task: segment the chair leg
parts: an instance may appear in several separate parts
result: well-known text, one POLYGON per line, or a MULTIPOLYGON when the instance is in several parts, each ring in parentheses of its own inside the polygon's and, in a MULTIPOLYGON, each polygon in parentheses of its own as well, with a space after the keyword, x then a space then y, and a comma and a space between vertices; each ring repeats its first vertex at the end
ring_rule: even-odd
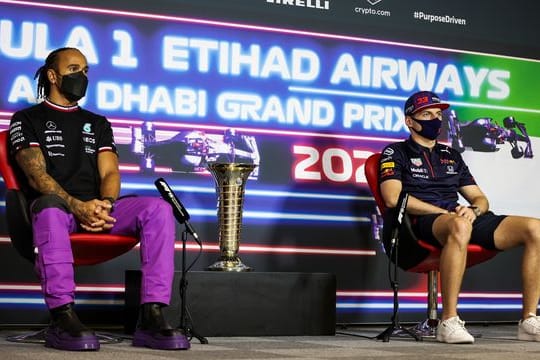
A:
POLYGON ((44 344, 45 342, 45 337, 47 328, 45 328, 34 332, 17 335, 13 335, 9 336, 6 337, 6 340, 11 342, 28 343, 39 343, 44 344))
POLYGON ((428 288, 427 292, 428 296, 428 308, 427 310, 428 320, 434 321, 438 323, 438 270, 431 270, 428 274, 428 282, 427 286, 428 288))
POLYGON ((428 272, 427 287, 427 319, 421 322, 414 327, 413 331, 422 337, 435 337, 436 333, 436 328, 439 322, 438 315, 438 270, 432 270, 428 272))
MULTIPOLYGON (((34 332, 7 336, 5 339, 10 342, 24 343, 28 343, 45 344, 45 339, 47 328, 46 326, 45 328, 34 332)), ((108 333, 95 332, 96 336, 99 340, 101 344, 114 344, 122 342, 124 338, 123 336, 119 336, 108 333)))

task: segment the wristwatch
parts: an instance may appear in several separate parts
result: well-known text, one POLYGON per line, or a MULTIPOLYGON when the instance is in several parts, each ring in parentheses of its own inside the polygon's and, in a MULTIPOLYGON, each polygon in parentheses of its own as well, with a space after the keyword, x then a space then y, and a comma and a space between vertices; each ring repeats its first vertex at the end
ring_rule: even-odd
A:
POLYGON ((472 206, 468 206, 468 208, 472 209, 474 213, 477 216, 475 217, 479 217, 481 215, 481 211, 477 206, 471 205, 472 206))
POLYGON ((101 200, 105 200, 110 202, 111 206, 110 210, 109 208, 109 213, 113 211, 114 210, 114 206, 115 200, 113 197, 101 197, 101 200))

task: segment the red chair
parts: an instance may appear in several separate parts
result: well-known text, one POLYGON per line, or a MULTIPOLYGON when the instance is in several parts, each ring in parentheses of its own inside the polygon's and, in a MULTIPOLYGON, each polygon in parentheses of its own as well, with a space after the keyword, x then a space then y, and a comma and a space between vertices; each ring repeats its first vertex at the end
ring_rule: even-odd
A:
MULTIPOLYGON (((434 336, 436 327, 438 323, 438 276, 440 253, 440 249, 416 237, 412 231, 408 217, 405 215, 401 231, 406 233, 400 235, 400 246, 413 246, 417 258, 398 258, 398 266, 404 270, 409 272, 424 273, 428 274, 427 281, 427 319, 416 326, 415 331, 422 336, 434 336)), ((365 173, 368 184, 376 202, 378 208, 383 215, 387 209, 381 195, 378 180, 381 153, 374 153, 366 160, 365 167, 365 173)), ((490 259, 498 253, 497 251, 485 249, 478 245, 468 244, 467 267, 472 266, 490 259)), ((384 237, 379 236, 380 240, 384 237)))
MULTIPOLYGON (((4 180, 6 191, 6 214, 9 234, 13 245, 22 256, 34 263, 34 251, 32 243, 32 235, 31 222, 26 199, 22 191, 17 176, 22 175, 18 169, 12 166, 8 148, 9 131, 1 131, 0 136, 0 173, 4 180)), ((91 265, 104 262, 119 256, 130 250, 138 243, 138 239, 130 236, 90 233, 74 233, 70 236, 75 265, 91 265)))
MULTIPOLYGON (((6 191, 6 213, 9 236, 12 244, 21 256, 34 264, 34 253, 31 222, 27 202, 17 177, 23 175, 18 168, 11 163, 8 147, 9 131, 1 131, 0 136, 0 173, 4 180, 6 191)), ((101 233, 72 233, 70 237, 75 265, 92 265, 105 262, 121 255, 129 251, 138 243, 138 239, 134 237, 101 233)), ((11 337, 7 340, 26 342, 34 342, 40 339, 41 332, 33 334, 11 337)))

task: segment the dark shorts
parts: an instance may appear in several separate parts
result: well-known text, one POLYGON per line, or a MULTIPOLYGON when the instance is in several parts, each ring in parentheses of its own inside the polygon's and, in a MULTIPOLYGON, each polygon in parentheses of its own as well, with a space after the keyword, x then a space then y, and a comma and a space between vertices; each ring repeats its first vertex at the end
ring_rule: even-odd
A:
MULTIPOLYGON (((494 250, 500 250, 495 247, 494 240, 494 232, 506 215, 496 215, 490 211, 476 219, 473 224, 473 228, 470 241, 471 244, 476 244, 484 248, 494 250)), ((437 247, 441 247, 441 245, 434 236, 432 231, 433 223, 440 214, 428 214, 430 215, 415 216, 411 216, 412 228, 417 237, 437 247)))

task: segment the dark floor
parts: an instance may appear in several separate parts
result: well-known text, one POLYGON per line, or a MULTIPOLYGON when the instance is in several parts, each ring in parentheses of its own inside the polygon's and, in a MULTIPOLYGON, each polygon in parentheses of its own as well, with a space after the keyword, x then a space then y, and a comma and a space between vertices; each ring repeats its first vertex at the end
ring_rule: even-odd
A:
POLYGON ((410 337, 391 337, 388 342, 372 339, 383 331, 384 327, 365 326, 361 327, 338 328, 336 336, 258 337, 218 337, 208 338, 208 344, 202 344, 196 339, 192 339, 190 350, 176 351, 162 351, 132 347, 129 337, 117 334, 124 339, 119 343, 102 344, 100 352, 66 352, 47 348, 38 343, 18 343, 7 341, 6 337, 26 333, 20 329, 0 329, 0 359, 18 360, 27 359, 96 359, 125 360, 202 359, 285 359, 289 360, 302 359, 401 359, 487 359, 491 360, 502 359, 540 359, 540 344, 516 340, 517 324, 492 324, 490 325, 468 325, 469 331, 478 336, 474 345, 451 345, 438 343, 432 338, 425 338, 421 341, 416 341, 410 337))

